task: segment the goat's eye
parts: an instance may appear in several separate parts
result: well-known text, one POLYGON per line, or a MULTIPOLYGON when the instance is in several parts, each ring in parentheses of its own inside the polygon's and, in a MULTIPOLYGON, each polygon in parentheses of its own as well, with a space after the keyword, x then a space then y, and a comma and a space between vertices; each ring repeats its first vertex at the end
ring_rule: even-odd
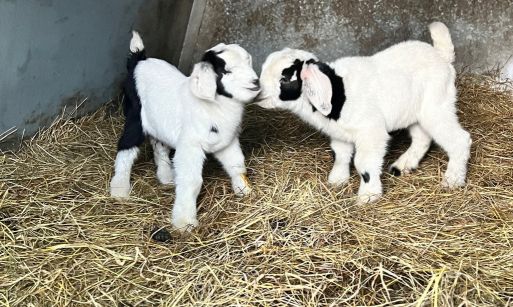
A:
POLYGON ((290 82, 290 78, 288 78, 284 76, 282 76, 280 80, 280 83, 286 83, 290 82))

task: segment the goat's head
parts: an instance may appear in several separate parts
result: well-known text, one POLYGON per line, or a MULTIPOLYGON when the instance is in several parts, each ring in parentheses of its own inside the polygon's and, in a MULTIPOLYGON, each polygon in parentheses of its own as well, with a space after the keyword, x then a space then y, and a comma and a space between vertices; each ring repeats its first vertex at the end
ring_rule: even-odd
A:
POLYGON ((302 93, 303 82, 301 78, 301 73, 306 62, 313 62, 317 61, 317 57, 311 53, 300 50, 285 48, 285 49, 271 53, 267 58, 263 64, 260 79, 260 83, 262 87, 262 91, 259 96, 257 104, 264 108, 276 108, 289 109, 291 103, 301 97, 302 93))
POLYGON ((255 72, 252 67, 252 56, 244 49, 236 44, 231 44, 227 45, 222 43, 206 51, 201 61, 194 66, 190 81, 190 87, 193 94, 198 97, 206 100, 215 101, 218 96, 224 96, 242 102, 247 102, 251 101, 257 96, 260 91, 259 81, 255 72))
POLYGON ((319 62, 316 56, 311 53, 301 50, 285 48, 285 49, 270 54, 267 58, 262 67, 262 72, 260 78, 262 89, 258 99, 258 105, 264 108, 278 108, 292 110, 297 110, 297 107, 308 107, 308 104, 298 104, 297 99, 305 99, 311 106, 314 111, 318 111, 329 119, 338 119, 345 99, 344 86, 341 77, 336 74, 333 68, 323 62, 319 62))

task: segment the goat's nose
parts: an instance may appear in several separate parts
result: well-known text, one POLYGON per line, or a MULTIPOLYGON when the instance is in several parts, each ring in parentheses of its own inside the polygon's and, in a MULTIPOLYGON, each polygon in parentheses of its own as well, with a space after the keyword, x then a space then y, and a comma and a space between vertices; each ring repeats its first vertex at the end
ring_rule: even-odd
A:
POLYGON ((254 91, 258 91, 260 90, 260 86, 259 79, 255 79, 251 82, 254 86, 254 87, 250 89, 254 91))

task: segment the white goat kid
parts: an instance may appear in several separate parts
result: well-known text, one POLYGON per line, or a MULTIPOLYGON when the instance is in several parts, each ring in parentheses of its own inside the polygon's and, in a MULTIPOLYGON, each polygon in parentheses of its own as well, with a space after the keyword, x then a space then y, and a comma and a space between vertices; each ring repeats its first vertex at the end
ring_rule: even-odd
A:
POLYGON ((143 43, 139 35, 134 31, 130 46, 130 54, 127 65, 128 76, 124 86, 125 96, 123 104, 126 119, 123 133, 119 141, 114 174, 110 186, 111 196, 118 198, 128 197, 130 190, 130 175, 133 164, 139 153, 138 147, 142 144, 146 136, 150 136, 159 181, 164 184, 176 183, 176 193, 172 216, 172 223, 176 228, 184 230, 197 226, 196 209, 196 202, 202 183, 202 169, 206 153, 213 153, 230 176, 235 193, 240 196, 247 194, 251 191, 247 178, 243 154, 240 147, 238 137, 245 103, 253 100, 259 92, 258 78, 252 67, 252 58, 241 46, 220 44, 206 51, 201 62, 196 64, 190 77, 186 77, 173 66, 162 60, 152 58, 146 59, 143 43), (169 157, 170 146, 176 149, 172 164, 169 157))
POLYGON ((416 168, 428 149, 433 138, 447 152, 449 161, 442 185, 451 188, 464 186, 470 152, 471 137, 459 124, 455 104, 456 100, 455 71, 451 64, 454 60, 454 50, 449 31, 443 23, 434 22, 429 27, 434 46, 418 41, 408 41, 400 43, 369 57, 353 57, 341 58, 329 64, 322 63, 312 54, 303 50, 286 49, 270 54, 263 65, 260 80, 262 90, 258 104, 265 108, 278 108, 290 110, 331 138, 331 146, 336 156, 334 166, 328 178, 329 183, 340 186, 349 179, 349 165, 354 149, 356 149, 354 160, 355 166, 362 179, 358 194, 358 202, 373 202, 382 195, 381 171, 390 131, 408 127, 412 140, 411 146, 390 168, 395 175, 409 172, 416 168))

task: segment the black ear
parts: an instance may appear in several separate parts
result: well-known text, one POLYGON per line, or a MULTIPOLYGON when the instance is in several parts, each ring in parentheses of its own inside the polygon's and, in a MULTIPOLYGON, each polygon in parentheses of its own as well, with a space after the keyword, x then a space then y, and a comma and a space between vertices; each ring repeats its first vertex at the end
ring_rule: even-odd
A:
POLYGON ((222 51, 217 53, 209 49, 203 56, 201 61, 211 64, 216 75, 216 82, 217 88, 216 90, 217 94, 225 96, 229 98, 233 98, 233 95, 227 92, 224 87, 222 80, 222 76, 230 72, 226 70, 226 64, 225 60, 218 56, 222 51))
POLYGON ((283 101, 294 100, 298 99, 301 95, 302 81, 300 77, 301 72, 304 62, 296 59, 290 67, 283 69, 280 82, 280 93, 279 98, 283 101))
POLYGON ((332 108, 330 113, 326 116, 330 119, 338 120, 340 116, 341 111, 346 100, 345 90, 343 80, 340 76, 335 73, 334 69, 325 63, 321 62, 315 62, 321 72, 325 74, 330 80, 331 85, 333 93, 331 100, 332 108))

